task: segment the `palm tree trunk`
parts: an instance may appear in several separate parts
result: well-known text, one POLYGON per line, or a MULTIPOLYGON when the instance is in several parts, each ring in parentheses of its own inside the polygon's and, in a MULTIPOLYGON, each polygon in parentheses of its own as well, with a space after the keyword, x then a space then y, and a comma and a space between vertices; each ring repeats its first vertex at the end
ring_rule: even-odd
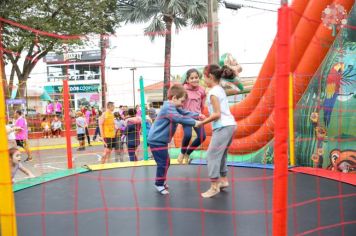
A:
POLYGON ((170 78, 171 54, 171 34, 172 22, 172 18, 168 16, 164 16, 164 20, 166 24, 165 46, 165 54, 164 73, 164 80, 163 97, 163 101, 165 101, 167 100, 167 96, 168 90, 170 87, 170 78))

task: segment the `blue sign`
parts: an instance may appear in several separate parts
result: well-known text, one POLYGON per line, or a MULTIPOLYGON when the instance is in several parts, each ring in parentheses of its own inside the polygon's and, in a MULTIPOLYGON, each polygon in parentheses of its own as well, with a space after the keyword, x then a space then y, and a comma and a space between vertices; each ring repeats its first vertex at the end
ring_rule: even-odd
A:
POLYGON ((9 105, 13 105, 17 104, 15 105, 21 104, 25 104, 26 102, 26 100, 24 99, 6 99, 6 104, 9 105))

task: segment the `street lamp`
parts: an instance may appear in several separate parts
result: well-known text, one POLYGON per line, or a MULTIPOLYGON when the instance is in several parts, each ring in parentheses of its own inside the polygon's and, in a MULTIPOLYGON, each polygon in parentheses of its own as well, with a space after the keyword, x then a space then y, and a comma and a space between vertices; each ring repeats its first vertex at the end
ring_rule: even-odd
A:
POLYGON ((231 3, 224 1, 225 8, 233 10, 237 10, 241 8, 242 6, 242 4, 232 3, 231 3))
POLYGON ((134 107, 136 107, 135 96, 135 70, 138 68, 134 67, 130 69, 132 72, 132 77, 133 91, 133 97, 134 107))
MULTIPOLYGON (((257 7, 249 5, 242 4, 238 3, 234 3, 225 1, 223 1, 224 4, 226 9, 235 10, 237 11, 238 10, 242 8, 243 7, 251 8, 261 10, 267 11, 276 12, 276 10, 269 9, 257 7)), ((288 2, 288 0, 281 0, 281 4, 284 5, 282 4, 287 4, 288 2)))
MULTIPOLYGON (((133 67, 129 69, 132 71, 132 79, 133 97, 134 107, 136 106, 135 97, 135 70, 137 69, 136 67, 133 67)), ((111 67, 111 70, 118 70, 123 69, 122 67, 111 67)))

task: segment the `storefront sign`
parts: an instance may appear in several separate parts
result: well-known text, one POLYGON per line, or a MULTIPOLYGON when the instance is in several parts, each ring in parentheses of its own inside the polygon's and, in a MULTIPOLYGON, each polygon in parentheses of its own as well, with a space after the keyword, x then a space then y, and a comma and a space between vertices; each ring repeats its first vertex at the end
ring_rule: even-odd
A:
MULTIPOLYGON (((69 85, 69 89, 70 93, 95 93, 100 91, 100 85, 98 84, 83 84, 79 85, 69 85)), ((50 94, 58 94, 63 92, 63 86, 57 85, 58 86, 54 85, 55 86, 45 86, 45 90, 50 94)))
POLYGON ((70 52, 62 54, 57 54, 53 52, 47 54, 44 59, 44 62, 51 63, 56 63, 54 62, 62 63, 66 61, 97 61, 101 60, 101 54, 100 50, 93 50, 89 51, 82 51, 70 52))
POLYGON ((72 53, 66 53, 62 56, 64 56, 64 61, 71 60, 81 60, 82 58, 82 52, 74 52, 72 53))

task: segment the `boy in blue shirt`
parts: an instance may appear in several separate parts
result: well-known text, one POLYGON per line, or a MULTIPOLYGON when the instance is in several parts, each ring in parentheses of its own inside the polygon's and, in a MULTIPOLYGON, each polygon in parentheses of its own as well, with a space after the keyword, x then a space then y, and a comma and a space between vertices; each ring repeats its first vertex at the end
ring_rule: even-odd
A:
POLYGON ((148 137, 148 142, 155 161, 157 162, 157 166, 155 186, 158 192, 164 195, 169 194, 168 189, 168 185, 165 183, 168 170, 170 163, 170 159, 168 151, 168 146, 176 130, 178 123, 186 125, 199 126, 200 122, 193 119, 201 118, 201 115, 197 113, 188 111, 181 109, 186 97, 186 92, 183 86, 179 84, 176 84, 171 87, 168 92, 168 101, 165 101, 157 117, 150 130, 148 137))

